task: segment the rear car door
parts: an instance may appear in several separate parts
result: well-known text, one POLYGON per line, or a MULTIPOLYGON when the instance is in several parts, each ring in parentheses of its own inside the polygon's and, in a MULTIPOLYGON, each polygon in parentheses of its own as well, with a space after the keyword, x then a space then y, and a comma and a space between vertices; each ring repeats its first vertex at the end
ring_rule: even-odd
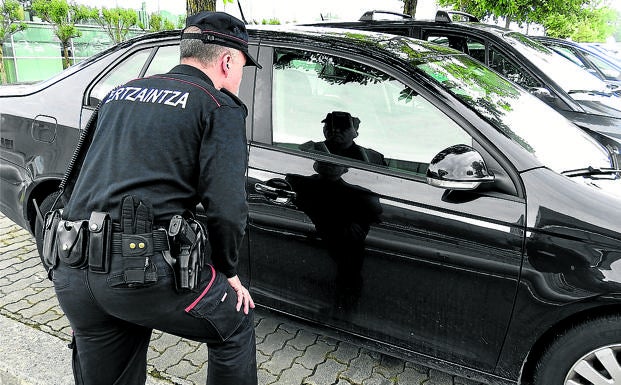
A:
POLYGON ((426 184, 425 171, 433 156, 450 145, 459 144, 477 145, 457 113, 450 111, 427 90, 381 64, 309 48, 282 48, 263 41, 259 58, 265 69, 257 72, 253 137, 250 145, 248 183, 251 290, 256 301, 271 308, 327 326, 395 346, 487 370, 493 369, 510 319, 521 264, 525 207, 523 200, 506 193, 463 193, 436 188, 426 184), (359 119, 356 151, 367 156, 337 155, 326 147, 322 120, 333 111, 347 112, 359 119))

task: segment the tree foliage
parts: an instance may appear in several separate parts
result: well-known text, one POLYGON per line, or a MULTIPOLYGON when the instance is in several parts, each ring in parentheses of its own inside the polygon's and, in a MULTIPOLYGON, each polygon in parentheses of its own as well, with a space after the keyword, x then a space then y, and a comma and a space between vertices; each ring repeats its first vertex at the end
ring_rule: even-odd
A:
POLYGON ((576 14, 567 16, 556 14, 550 14, 542 23, 546 29, 546 34, 550 36, 562 38, 569 38, 575 41, 582 42, 605 42, 608 37, 613 35, 618 31, 621 26, 620 20, 621 16, 620 12, 607 7, 598 8, 586 7, 576 14))
POLYGON ((504 18, 506 28, 511 22, 524 23, 541 23, 550 13, 556 13, 564 15, 568 15, 579 12, 582 6, 592 0, 439 0, 440 6, 452 6, 459 10, 473 14, 481 19, 491 17, 495 19, 504 18))
POLYGON ((118 8, 102 8, 100 17, 96 19, 99 25, 103 28, 114 43, 119 43, 126 40, 130 30, 130 28, 138 26, 138 15, 136 11, 132 9, 126 9, 116 7, 118 8))
POLYGON ((167 30, 174 30, 178 25, 174 23, 160 14, 158 13, 151 13, 148 20, 148 25, 144 25, 144 23, 140 21, 138 23, 138 27, 143 30, 149 32, 155 32, 167 30))
POLYGON ((63 68, 67 69, 70 65, 69 53, 70 39, 81 36, 81 33, 76 26, 76 23, 88 20, 94 16, 90 7, 70 5, 66 0, 34 0, 32 4, 32 11, 43 20, 51 24, 55 35, 60 41, 62 46, 64 59, 63 62, 63 68))
POLYGON ((24 14, 23 9, 17 0, 3 0, 1 5, 0 24, 0 42, 4 42, 7 38, 16 33, 28 27, 24 22, 24 14))
POLYGON ((604 5, 603 0, 439 0, 439 6, 450 7, 473 14, 481 19, 490 18, 497 19, 504 18, 506 28, 512 21, 521 24, 529 24, 534 23, 542 25, 550 36, 569 38, 578 41, 603 41, 606 37, 614 34, 616 30, 614 25, 619 19, 619 13, 604 5))
POLYGON ((6 74, 3 61, 2 43, 12 35, 27 28, 27 25, 23 22, 24 18, 24 14, 23 9, 19 3, 15 0, 3 0, 0 11, 1 11, 0 16, 0 84, 6 84, 6 74))

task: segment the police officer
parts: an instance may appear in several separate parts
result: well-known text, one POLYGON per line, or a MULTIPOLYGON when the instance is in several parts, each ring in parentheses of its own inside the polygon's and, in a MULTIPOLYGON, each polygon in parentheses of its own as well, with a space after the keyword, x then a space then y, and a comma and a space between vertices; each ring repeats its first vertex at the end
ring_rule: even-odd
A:
POLYGON ((61 306, 73 329, 73 369, 76 383, 90 385, 145 384, 148 346, 153 328, 208 344, 208 384, 257 384, 253 300, 237 275, 238 252, 245 230, 247 211, 244 177, 247 163, 245 124, 247 109, 237 96, 244 66, 261 66, 248 54, 248 34, 242 21, 222 12, 202 12, 188 18, 180 42, 181 62, 168 73, 131 81, 111 91, 102 102, 93 139, 62 215, 67 227, 93 217, 93 213, 104 213, 112 219, 111 243, 97 244, 98 224, 91 221, 88 230, 66 231, 67 241, 57 238, 59 254, 70 253, 52 271, 54 286, 61 306), (162 236, 172 216, 194 211, 199 202, 205 208, 207 241, 211 263, 202 267, 198 286, 192 290, 179 290, 174 270, 166 255, 170 246, 162 236), (89 260, 75 264, 75 255, 89 260), (80 240, 88 235, 90 243, 80 240))

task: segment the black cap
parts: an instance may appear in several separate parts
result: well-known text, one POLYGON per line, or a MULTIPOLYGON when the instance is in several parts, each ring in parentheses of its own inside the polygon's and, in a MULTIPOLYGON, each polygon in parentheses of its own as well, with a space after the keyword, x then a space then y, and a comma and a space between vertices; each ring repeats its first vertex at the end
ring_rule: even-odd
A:
POLYGON ((350 113, 341 111, 334 111, 327 114, 326 116, 321 122, 326 124, 326 128, 353 128, 358 130, 360 122, 360 119, 356 117, 352 117, 350 113))
POLYGON ((188 16, 186 20, 186 27, 195 26, 201 29, 202 33, 182 33, 181 39, 198 39, 210 44, 216 44, 236 49, 242 51, 245 55, 247 60, 246 65, 252 65, 262 69, 262 66, 252 57, 248 54, 248 34, 245 26, 243 22, 233 16, 223 12, 215 12, 205 11, 194 15, 188 16))

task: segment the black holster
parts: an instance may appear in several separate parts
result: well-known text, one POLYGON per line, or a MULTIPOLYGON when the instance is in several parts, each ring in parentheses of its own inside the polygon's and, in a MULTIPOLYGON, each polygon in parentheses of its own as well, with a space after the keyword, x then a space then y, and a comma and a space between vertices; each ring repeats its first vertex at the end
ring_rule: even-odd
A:
POLYGON ((45 268, 49 271, 55 268, 58 263, 58 254, 56 248, 56 237, 58 225, 61 220, 62 209, 57 209, 46 213, 43 228, 43 235, 42 258, 45 264, 45 268))
POLYGON ((179 291, 193 290, 198 287, 202 268, 205 263, 206 247, 206 231, 202 225, 197 221, 190 218, 186 219, 179 215, 174 215, 169 224, 168 234, 170 241, 170 251, 164 251, 164 258, 174 271, 176 288, 179 291))

